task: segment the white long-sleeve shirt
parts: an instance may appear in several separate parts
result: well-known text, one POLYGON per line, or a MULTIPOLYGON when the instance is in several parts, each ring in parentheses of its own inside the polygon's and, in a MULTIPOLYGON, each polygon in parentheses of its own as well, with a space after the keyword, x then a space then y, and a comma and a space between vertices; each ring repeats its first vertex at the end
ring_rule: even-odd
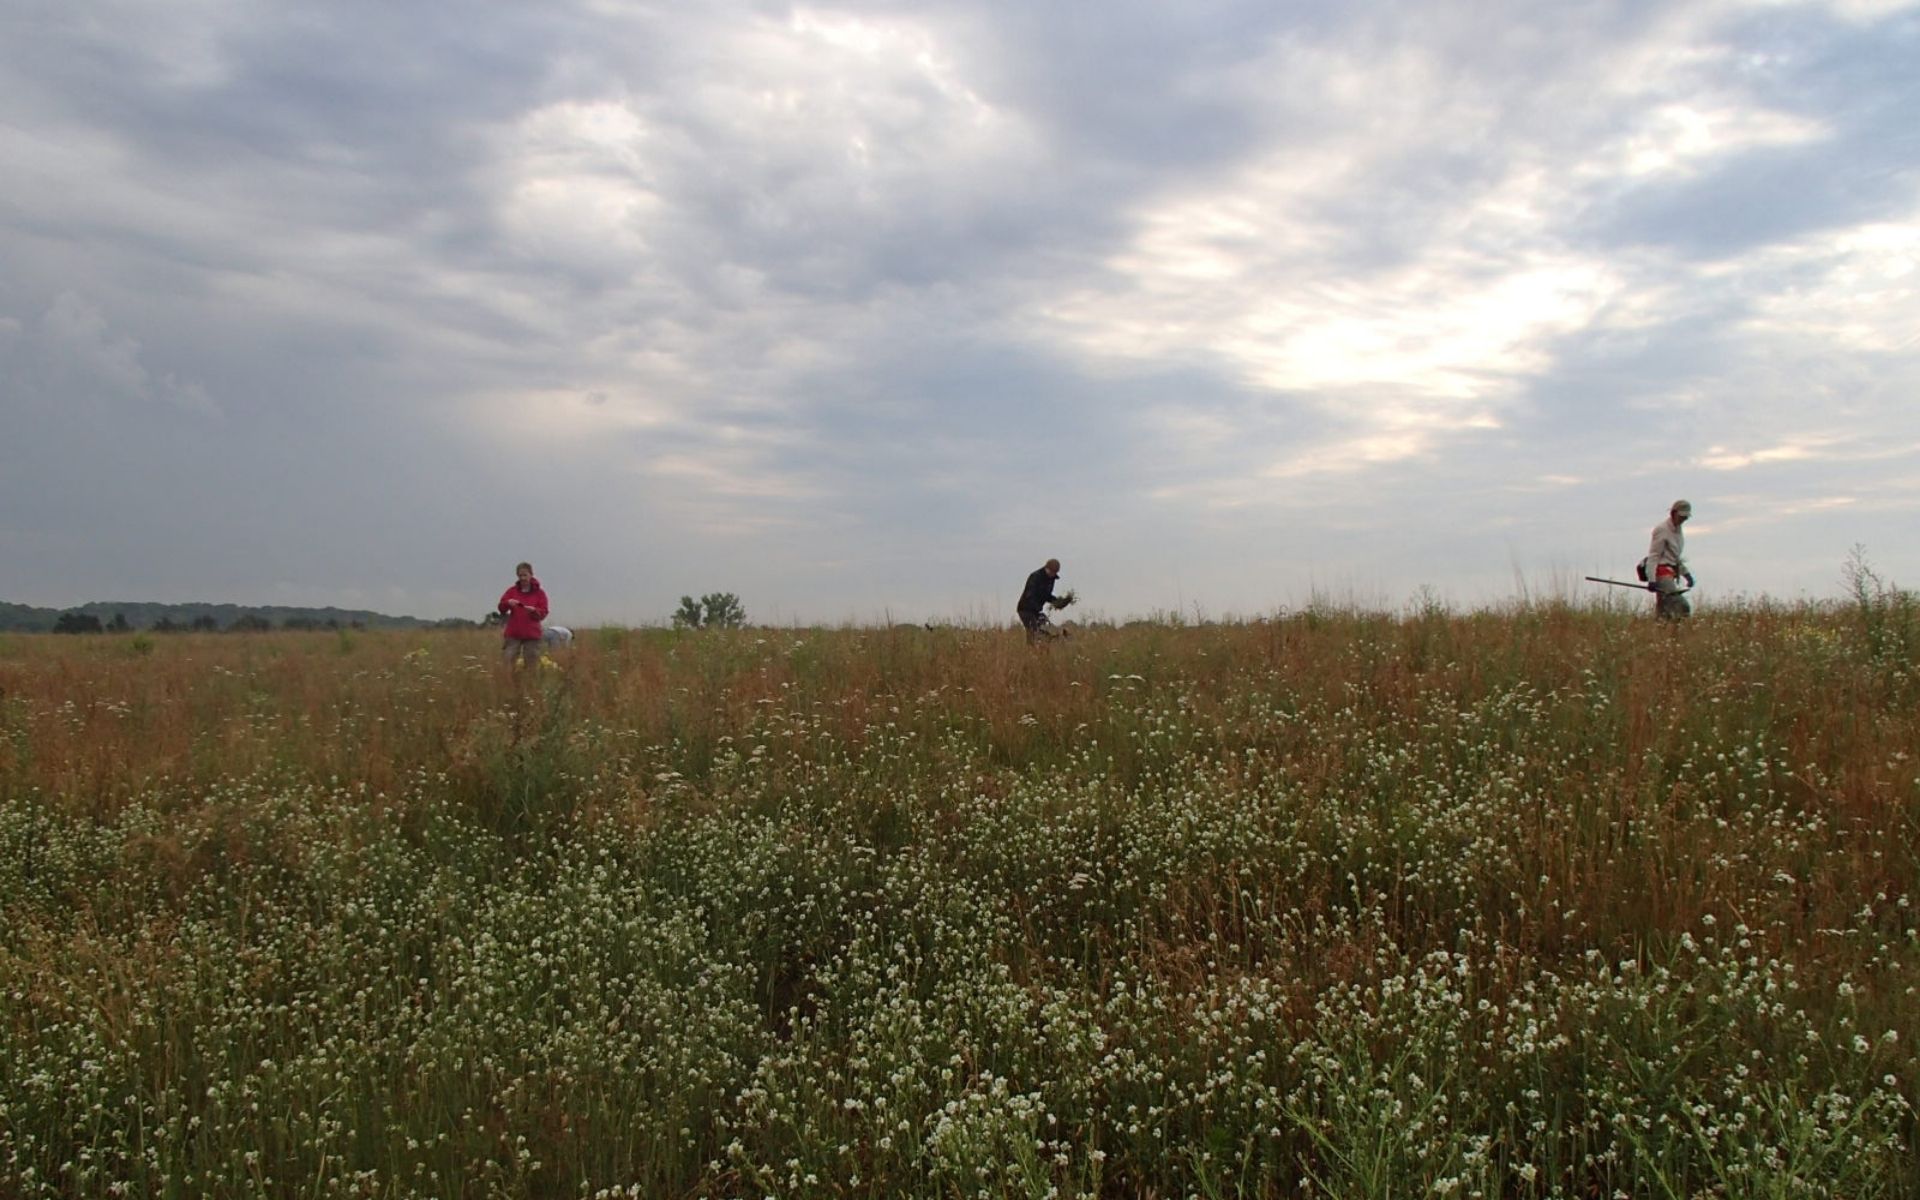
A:
POLYGON ((1649 581, 1655 578, 1658 566, 1665 565, 1672 567, 1676 576, 1684 576, 1689 573, 1684 561, 1685 538, 1681 528, 1670 517, 1653 528, 1649 552, 1645 561, 1646 570, 1649 581))

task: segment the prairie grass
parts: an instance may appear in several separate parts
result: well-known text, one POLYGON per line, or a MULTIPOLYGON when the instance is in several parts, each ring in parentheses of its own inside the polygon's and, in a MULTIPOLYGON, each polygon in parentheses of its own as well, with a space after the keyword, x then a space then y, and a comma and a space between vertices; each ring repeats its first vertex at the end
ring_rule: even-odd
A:
POLYGON ((1920 1028, 1920 718, 1912 599, 1869 578, 1850 607, 1741 605, 1669 629, 1620 610, 1547 604, 1460 615, 1428 605, 1404 617, 1326 607, 1260 623, 1101 627, 1043 653, 999 629, 598 631, 549 669, 505 674, 480 633, 189 635, 141 640, 14 635, 0 642, 0 1196, 71 1196, 1920 1196, 1913 1151, 1920 1028))

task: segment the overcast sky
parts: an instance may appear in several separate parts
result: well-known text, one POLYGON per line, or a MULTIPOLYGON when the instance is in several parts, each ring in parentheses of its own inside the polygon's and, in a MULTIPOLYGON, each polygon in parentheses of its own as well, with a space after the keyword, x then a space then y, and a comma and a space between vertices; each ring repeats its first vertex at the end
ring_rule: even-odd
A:
POLYGON ((1033 2, 783 3, 0 0, 0 600, 55 605, 107 599, 322 604, 477 617, 531 558, 564 621, 660 621, 683 592, 736 591, 756 620, 1007 619, 1023 576, 1051 554, 1094 611, 1260 614, 1330 596, 1398 607, 1421 591, 1467 606, 1628 575, 1672 499, 1694 501, 1689 547, 1703 599, 1834 595, 1855 543, 1895 582, 1920 586, 1920 5, 1874 0, 1799 3, 1033 2))

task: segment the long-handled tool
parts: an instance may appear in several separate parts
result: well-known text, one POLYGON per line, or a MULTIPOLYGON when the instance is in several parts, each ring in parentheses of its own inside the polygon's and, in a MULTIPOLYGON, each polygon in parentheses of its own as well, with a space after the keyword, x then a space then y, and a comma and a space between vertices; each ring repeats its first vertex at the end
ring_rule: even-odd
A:
MULTIPOLYGON (((1620 581, 1607 578, 1589 576, 1585 578, 1589 581, 1646 591, 1655 591, 1653 585, 1647 583, 1620 581)), ((1677 589, 1670 594, 1676 595, 1683 594, 1693 589, 1689 587, 1677 589)))

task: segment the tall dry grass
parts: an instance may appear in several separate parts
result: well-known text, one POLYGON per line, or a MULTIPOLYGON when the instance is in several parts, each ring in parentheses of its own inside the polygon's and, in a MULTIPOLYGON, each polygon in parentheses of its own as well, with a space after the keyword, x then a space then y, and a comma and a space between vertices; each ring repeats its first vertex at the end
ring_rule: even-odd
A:
POLYGON ((473 1194, 573 1195, 630 1184, 641 1194, 1612 1194, 1912 1194, 1920 848, 1920 693, 1905 609, 1881 591, 1879 607, 1734 607, 1670 629, 1619 610, 1543 605, 1499 613, 1387 615, 1324 608, 1252 624, 1102 628, 1042 653, 1003 630, 589 631, 551 670, 501 672, 494 639, 477 632, 0 640, 0 1030, 0 1175, 22 1194, 473 1194))

